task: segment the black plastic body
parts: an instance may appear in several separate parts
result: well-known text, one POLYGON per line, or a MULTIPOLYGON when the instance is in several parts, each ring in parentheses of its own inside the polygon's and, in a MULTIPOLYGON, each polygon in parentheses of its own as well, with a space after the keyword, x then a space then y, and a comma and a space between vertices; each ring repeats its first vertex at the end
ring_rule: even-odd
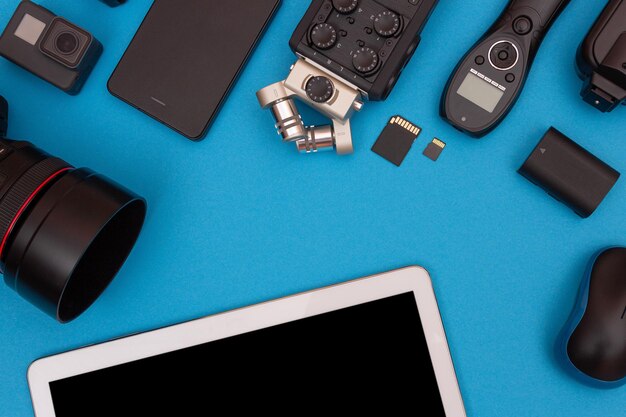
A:
POLYGON ((110 93, 192 140, 198 140, 204 137, 240 73, 279 5, 281 0, 211 0, 187 0, 184 5, 172 0, 163 0, 154 2, 108 82, 110 93))
POLYGON ((568 206, 583 218, 589 217, 601 203, 620 177, 620 173, 596 157, 554 128, 550 128, 538 144, 518 172, 538 186, 542 188, 553 197, 568 206))
POLYGON ((529 74, 533 61, 544 38, 555 20, 569 3, 569 0, 511 0, 497 20, 461 60, 450 77, 443 93, 440 105, 440 115, 456 128, 474 137, 482 137, 490 132, 501 123, 517 101, 529 74), (474 72, 485 84, 490 84, 504 93, 492 112, 488 111, 457 93, 467 75, 474 72), (490 53, 496 45, 504 44, 513 45, 512 51, 517 49, 517 62, 510 68, 502 65, 500 69, 493 65, 490 53), (529 30, 522 31, 518 28, 519 21, 530 22, 529 30))
POLYGON ((88 32, 83 30, 88 36, 88 44, 81 46, 85 49, 78 65, 67 65, 53 58, 45 53, 42 44, 47 32, 55 18, 63 20, 50 11, 30 1, 22 1, 19 5, 0 38, 0 55, 27 70, 71 95, 78 94, 102 53, 102 44, 88 32), (43 31, 34 45, 29 43, 15 35, 16 31, 26 14, 30 15, 46 25, 43 31))
POLYGON ((594 24, 578 49, 576 62, 579 76, 585 82, 580 94, 584 100, 601 111, 609 112, 615 109, 620 104, 626 105, 626 0, 610 0, 594 24))
POLYGON ((608 383, 626 382, 626 247, 614 247, 603 251, 594 258, 581 285, 581 293, 570 322, 575 326, 571 333, 566 334, 566 350, 569 361, 575 368, 594 381, 600 381, 608 383))
POLYGON ((290 40, 290 47, 296 54, 325 68, 362 91, 370 101, 384 100, 391 92, 404 68, 408 63, 420 42, 420 35, 438 0, 359 0, 358 6, 352 13, 343 14, 334 9, 331 0, 313 0, 307 11, 296 28, 290 40), (401 18, 401 30, 393 36, 387 38, 379 36, 373 28, 373 16, 387 10, 392 11, 401 18), (318 49, 311 41, 310 36, 311 28, 320 23, 327 23, 335 27, 339 37, 336 45, 326 50, 318 49), (362 47, 369 47, 378 53, 379 63, 372 72, 365 74, 359 73, 352 64, 353 52, 362 47))

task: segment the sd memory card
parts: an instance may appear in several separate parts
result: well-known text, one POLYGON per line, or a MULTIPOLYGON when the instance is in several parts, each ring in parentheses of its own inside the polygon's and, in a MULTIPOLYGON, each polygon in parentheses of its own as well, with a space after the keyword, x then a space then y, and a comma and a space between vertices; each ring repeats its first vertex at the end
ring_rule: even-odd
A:
POLYGON ((400 166, 411 148, 415 140, 421 132, 421 128, 413 124, 400 116, 395 116, 391 118, 373 146, 372 151, 399 167, 400 166))

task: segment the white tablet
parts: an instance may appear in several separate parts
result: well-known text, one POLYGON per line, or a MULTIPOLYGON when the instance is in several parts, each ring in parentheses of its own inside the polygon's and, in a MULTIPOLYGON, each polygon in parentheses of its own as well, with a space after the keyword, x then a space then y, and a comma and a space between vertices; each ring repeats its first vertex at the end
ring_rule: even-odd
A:
POLYGON ((40 359, 29 366, 28 377, 35 414, 39 417, 162 415, 261 415, 344 414, 357 415, 385 409, 387 415, 403 414, 421 416, 466 417, 464 408, 431 281, 427 271, 419 267, 409 267, 244 308, 40 359))

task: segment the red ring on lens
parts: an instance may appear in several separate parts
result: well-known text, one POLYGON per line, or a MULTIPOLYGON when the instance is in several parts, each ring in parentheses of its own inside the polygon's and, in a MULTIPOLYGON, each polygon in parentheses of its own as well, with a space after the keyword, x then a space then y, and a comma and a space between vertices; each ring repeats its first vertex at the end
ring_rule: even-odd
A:
MULTIPOLYGON (((74 169, 71 167, 66 167, 59 170, 51 175, 38 186, 28 197, 20 207, 16 214, 9 225, 5 234, 2 238, 0 245, 0 259, 2 259, 3 253, 9 237, 13 229, 24 212, 32 201, 37 195, 40 192, 52 181, 61 174, 69 170, 74 169)), ((1 270, 0 273, 4 273, 1 270)))

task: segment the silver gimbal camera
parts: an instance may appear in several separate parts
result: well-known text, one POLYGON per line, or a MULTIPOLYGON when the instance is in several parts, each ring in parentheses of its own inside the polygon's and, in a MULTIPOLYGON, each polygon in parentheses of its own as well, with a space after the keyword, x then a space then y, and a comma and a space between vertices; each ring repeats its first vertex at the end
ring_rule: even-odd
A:
POLYGON ((336 149, 338 154, 349 154, 353 152, 350 118, 355 111, 360 111, 363 105, 363 94, 358 88, 338 78, 328 71, 317 65, 300 57, 291 68, 289 76, 284 80, 265 87, 257 92, 257 97, 261 106, 265 109, 269 108, 274 116, 278 133, 282 138, 284 142, 295 142, 298 152, 307 153, 336 149), (314 126, 305 126, 297 108, 294 98, 300 99, 332 120, 332 125, 314 126))

